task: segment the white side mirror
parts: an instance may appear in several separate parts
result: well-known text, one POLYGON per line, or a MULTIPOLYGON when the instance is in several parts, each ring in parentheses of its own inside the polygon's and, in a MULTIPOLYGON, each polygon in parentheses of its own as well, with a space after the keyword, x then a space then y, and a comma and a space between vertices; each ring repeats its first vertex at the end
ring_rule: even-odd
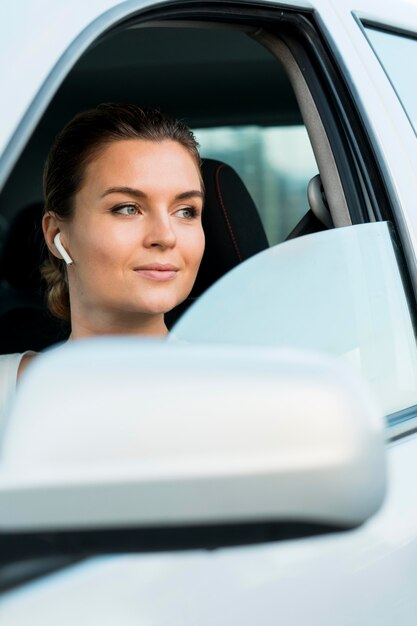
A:
POLYGON ((165 527, 219 524, 289 522, 345 527, 361 524, 380 507, 385 489, 384 421, 361 384, 332 359, 289 350, 177 345, 159 341, 110 338, 72 343, 40 356, 26 372, 4 436, 0 468, 0 533, 165 527))

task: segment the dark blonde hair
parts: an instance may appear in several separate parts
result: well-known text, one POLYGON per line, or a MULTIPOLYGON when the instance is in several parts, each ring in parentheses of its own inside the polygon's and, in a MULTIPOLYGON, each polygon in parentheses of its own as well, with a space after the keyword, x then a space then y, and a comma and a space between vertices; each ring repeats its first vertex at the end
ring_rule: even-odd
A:
MULTIPOLYGON (((137 139, 153 141, 173 140, 183 145, 194 159, 200 171, 201 163, 196 140, 191 130, 181 121, 173 119, 156 109, 142 108, 134 104, 106 103, 76 115, 57 136, 51 148, 45 164, 43 180, 44 198, 44 212, 53 214, 60 220, 70 220, 74 211, 74 197, 83 184, 86 168, 104 147, 112 142, 129 139, 137 139)), ((49 310, 57 317, 65 321, 70 321, 70 306, 67 271, 64 262, 49 252, 48 258, 40 269, 48 286, 47 297, 49 310)))

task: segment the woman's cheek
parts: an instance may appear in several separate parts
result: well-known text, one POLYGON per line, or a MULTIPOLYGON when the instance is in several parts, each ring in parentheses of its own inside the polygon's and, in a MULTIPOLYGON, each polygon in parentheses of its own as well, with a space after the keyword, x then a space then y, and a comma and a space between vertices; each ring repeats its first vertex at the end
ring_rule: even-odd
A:
POLYGON ((204 232, 201 227, 201 230, 199 234, 199 238, 196 238, 196 243, 194 256, 197 264, 199 266, 201 262, 204 253, 205 245, 205 237, 204 232))
POLYGON ((109 232, 96 230, 95 234, 90 239, 87 245, 88 250, 87 255, 91 258, 92 262, 101 264, 116 260, 123 252, 127 246, 126 236, 123 236, 123 234, 113 230, 109 232))

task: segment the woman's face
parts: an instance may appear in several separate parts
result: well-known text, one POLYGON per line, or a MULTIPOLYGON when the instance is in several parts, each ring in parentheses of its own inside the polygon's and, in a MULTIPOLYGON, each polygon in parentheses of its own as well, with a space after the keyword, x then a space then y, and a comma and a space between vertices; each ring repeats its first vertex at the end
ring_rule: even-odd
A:
POLYGON ((204 249, 204 235, 201 222, 203 198, 198 167, 186 148, 174 141, 120 140, 107 145, 87 166, 82 187, 75 197, 75 209, 72 219, 61 224, 62 242, 75 262, 69 270, 71 309, 78 306, 98 316, 129 316, 138 314, 153 315, 167 312, 185 299, 193 286, 204 249))

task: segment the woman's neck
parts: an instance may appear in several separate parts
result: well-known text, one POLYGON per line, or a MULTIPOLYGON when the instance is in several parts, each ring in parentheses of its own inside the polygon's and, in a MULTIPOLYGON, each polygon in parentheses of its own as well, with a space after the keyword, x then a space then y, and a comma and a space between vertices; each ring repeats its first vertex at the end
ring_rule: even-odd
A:
POLYGON ((69 339, 77 339, 91 337, 111 335, 126 335, 149 336, 164 336, 168 334, 168 330, 165 323, 163 314, 153 315, 140 315, 136 314, 119 316, 115 319, 108 316, 94 316, 94 320, 89 316, 83 316, 72 314, 71 319, 71 334, 69 339))

